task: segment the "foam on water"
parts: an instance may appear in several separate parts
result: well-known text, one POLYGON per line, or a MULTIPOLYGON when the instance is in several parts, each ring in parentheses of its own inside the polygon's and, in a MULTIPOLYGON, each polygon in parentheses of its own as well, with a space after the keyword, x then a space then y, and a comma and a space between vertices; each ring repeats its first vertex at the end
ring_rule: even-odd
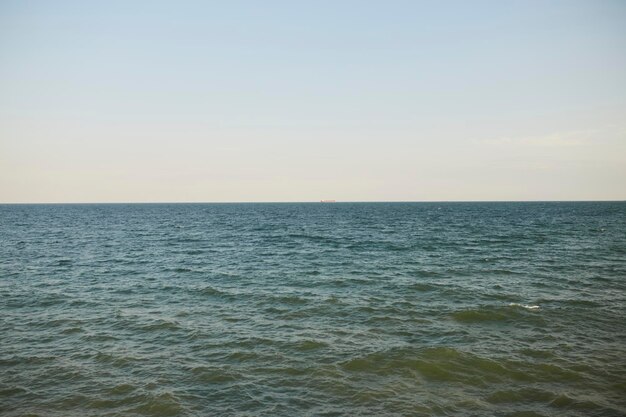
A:
POLYGON ((518 307, 524 308, 530 310, 537 310, 541 307, 537 305, 531 305, 515 303, 510 303, 509 306, 518 307))

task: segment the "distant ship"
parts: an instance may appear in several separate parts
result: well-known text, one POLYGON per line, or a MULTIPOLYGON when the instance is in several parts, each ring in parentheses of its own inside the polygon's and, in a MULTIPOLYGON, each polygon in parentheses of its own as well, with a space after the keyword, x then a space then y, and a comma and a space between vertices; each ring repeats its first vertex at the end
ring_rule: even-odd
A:
POLYGON ((334 203, 337 201, 335 200, 320 200, 321 203, 334 203))

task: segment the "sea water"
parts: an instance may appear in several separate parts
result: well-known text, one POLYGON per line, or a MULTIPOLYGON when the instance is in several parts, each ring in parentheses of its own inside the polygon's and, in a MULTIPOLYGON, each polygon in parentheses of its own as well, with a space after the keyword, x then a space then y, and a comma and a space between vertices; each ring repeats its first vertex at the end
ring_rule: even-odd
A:
POLYGON ((626 202, 582 202, 578 203, 411 203, 0 205, 0 414, 4 416, 490 416, 626 416, 626 202))

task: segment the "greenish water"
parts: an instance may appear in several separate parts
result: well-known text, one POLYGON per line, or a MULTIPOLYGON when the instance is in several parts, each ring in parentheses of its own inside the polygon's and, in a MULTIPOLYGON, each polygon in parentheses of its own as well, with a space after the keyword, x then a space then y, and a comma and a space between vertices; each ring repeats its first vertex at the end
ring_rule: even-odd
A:
POLYGON ((626 416, 626 202, 586 203, 420 203, 89 205, 0 205, 0 414, 4 416, 338 416, 347 415, 402 416, 626 416))

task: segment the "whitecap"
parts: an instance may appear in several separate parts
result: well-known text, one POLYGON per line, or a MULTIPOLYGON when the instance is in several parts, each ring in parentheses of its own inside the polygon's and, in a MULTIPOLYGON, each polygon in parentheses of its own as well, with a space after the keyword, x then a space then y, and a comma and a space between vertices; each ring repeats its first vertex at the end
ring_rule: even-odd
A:
POLYGON ((509 306, 515 307, 519 307, 524 308, 530 310, 537 310, 541 307, 538 305, 531 305, 516 303, 510 303, 509 306))

